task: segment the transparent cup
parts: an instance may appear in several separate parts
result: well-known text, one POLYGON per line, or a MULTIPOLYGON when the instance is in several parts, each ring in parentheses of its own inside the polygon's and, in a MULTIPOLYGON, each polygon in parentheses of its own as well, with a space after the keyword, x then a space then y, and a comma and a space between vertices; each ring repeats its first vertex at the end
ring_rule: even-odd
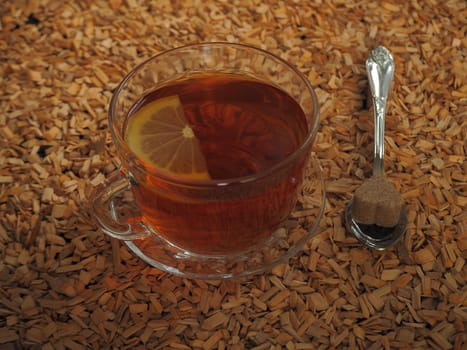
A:
MULTIPOLYGON (((204 43, 180 47, 158 54, 136 67, 124 78, 115 91, 109 107, 109 127, 117 153, 121 161, 121 168, 96 189, 91 199, 93 214, 104 233, 125 243, 132 252, 152 266, 183 277, 213 279, 239 277, 268 270, 289 258, 300 250, 308 239, 318 232, 318 226, 324 210, 325 192, 319 161, 312 156, 311 148, 319 126, 319 109, 316 95, 306 78, 295 68, 275 55, 250 46, 227 43, 204 43), (200 74, 219 74, 248 78, 279 89, 293 99, 303 112, 306 119, 306 134, 299 146, 286 157, 273 165, 253 174, 222 179, 192 179, 173 176, 147 164, 131 151, 124 139, 125 128, 129 112, 137 101, 159 87, 200 74)), ((235 154, 225 153, 225 163, 237 162, 235 154)))

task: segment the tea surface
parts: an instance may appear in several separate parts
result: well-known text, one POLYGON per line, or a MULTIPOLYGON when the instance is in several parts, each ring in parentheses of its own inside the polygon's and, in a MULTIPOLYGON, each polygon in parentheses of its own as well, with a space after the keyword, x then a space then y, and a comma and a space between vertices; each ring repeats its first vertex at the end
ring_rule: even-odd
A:
POLYGON ((300 146, 307 134, 307 125, 304 113, 300 107, 288 94, 273 86, 255 80, 228 74, 199 74, 173 82, 150 93, 137 102, 130 113, 130 118, 138 117, 138 111, 165 98, 177 96, 182 106, 184 117, 198 141, 201 152, 204 156, 210 178, 215 179, 225 179, 254 174, 275 165, 292 153, 300 146))

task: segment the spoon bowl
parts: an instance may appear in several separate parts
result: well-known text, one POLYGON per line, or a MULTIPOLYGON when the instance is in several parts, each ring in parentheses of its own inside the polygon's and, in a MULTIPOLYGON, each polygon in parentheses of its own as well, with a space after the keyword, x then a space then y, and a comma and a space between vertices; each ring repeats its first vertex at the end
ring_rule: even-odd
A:
POLYGON ((379 250, 384 250, 397 243, 405 232, 407 224, 407 210, 405 206, 402 207, 399 221, 396 226, 388 228, 375 225, 367 225, 358 223, 353 219, 352 214, 353 198, 346 207, 345 212, 345 219, 346 229, 350 232, 361 242, 372 249, 379 250))

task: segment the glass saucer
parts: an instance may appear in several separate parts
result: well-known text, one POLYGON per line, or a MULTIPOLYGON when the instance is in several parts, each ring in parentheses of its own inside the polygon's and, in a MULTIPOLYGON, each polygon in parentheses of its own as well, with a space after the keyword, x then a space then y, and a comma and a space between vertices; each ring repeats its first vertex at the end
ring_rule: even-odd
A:
MULTIPOLYGON (((231 255, 204 255, 191 253, 175 246, 162 237, 155 233, 149 237, 131 241, 124 241, 128 248, 138 257, 153 267, 182 277, 196 279, 227 279, 247 276, 270 270, 275 266, 285 261, 298 252, 311 237, 317 234, 320 221, 323 215, 325 204, 325 186, 320 166, 317 159, 311 158, 306 166, 303 186, 294 209, 282 226, 276 230, 268 240, 246 251, 231 255)), ((123 222, 129 211, 137 210, 132 203, 130 190, 111 204, 112 216, 123 222)))

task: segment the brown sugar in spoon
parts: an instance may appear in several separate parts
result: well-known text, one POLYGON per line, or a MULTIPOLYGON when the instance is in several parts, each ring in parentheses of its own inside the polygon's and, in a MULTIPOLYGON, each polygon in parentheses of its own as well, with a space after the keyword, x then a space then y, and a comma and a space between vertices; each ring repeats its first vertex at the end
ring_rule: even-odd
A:
POLYGON ((373 176, 365 181, 356 191, 352 199, 347 206, 345 216, 347 229, 359 240, 371 248, 379 250, 385 249, 397 242, 405 231, 407 222, 406 211, 400 195, 394 186, 386 177, 383 172, 384 150, 384 131, 385 125, 386 103, 394 73, 394 61, 390 51, 381 45, 371 52, 366 62, 366 66, 374 109, 374 153, 373 176))

